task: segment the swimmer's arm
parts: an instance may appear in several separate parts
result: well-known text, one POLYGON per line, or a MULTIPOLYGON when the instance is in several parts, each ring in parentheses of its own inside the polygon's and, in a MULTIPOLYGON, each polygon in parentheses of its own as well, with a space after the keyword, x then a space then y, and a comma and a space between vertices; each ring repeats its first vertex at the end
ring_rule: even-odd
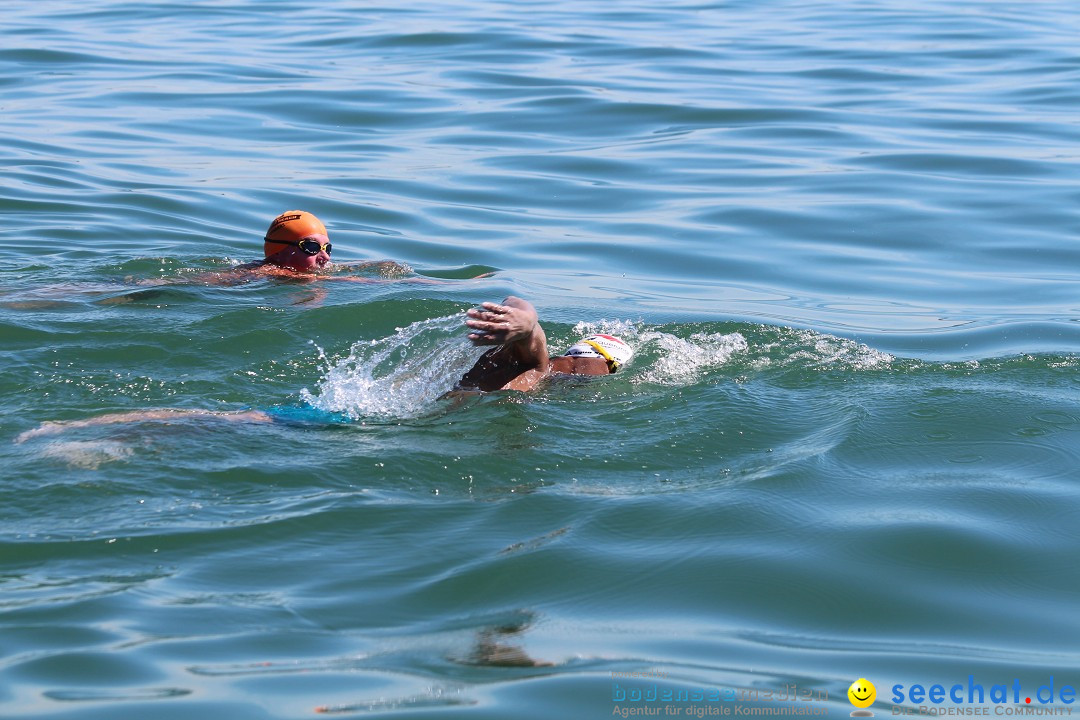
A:
POLYGON ((483 302, 481 307, 468 310, 465 323, 472 331, 467 338, 476 345, 504 345, 513 347, 516 357, 531 364, 546 364, 547 360, 546 336, 538 321, 538 314, 530 302, 514 296, 508 296, 502 304, 483 302))
MULTIPOLYGON (((404 277, 415 271, 409 265, 391 260, 382 260, 378 261, 342 262, 334 263, 335 267, 353 270, 367 270, 375 267, 385 277, 404 277)), ((490 277, 495 274, 495 270, 487 270, 471 277, 456 277, 444 278, 434 275, 418 273, 421 278, 448 280, 477 279, 490 277)), ((460 272, 464 273, 470 268, 462 268, 460 272)), ((472 266, 474 270, 483 268, 472 266)))
POLYGON ((158 286, 182 284, 198 284, 218 286, 231 286, 246 283, 259 275, 280 276, 290 281, 310 282, 323 281, 338 281, 381 284, 404 282, 427 284, 443 284, 448 281, 431 278, 418 277, 398 278, 322 275, 306 275, 288 271, 280 272, 269 270, 259 273, 243 267, 232 270, 203 273, 187 277, 151 278, 136 280, 136 284, 142 286, 158 286))
POLYGON ((253 262, 236 266, 225 270, 200 272, 195 274, 167 277, 147 278, 135 279, 130 276, 124 279, 141 286, 156 286, 186 284, 199 284, 217 286, 231 286, 246 283, 262 274, 275 274, 271 266, 261 262, 253 262))
POLYGON ((318 279, 328 281, 340 281, 371 284, 408 283, 417 284, 447 284, 451 282, 446 280, 421 276, 398 278, 370 277, 351 276, 325 276, 318 279))
MULTIPOLYGON (((462 281, 457 279, 448 279, 422 275, 414 275, 406 277, 369 277, 348 275, 320 276, 320 279, 364 283, 386 284, 391 283, 403 283, 433 285, 454 284, 462 281)), ((494 272, 486 272, 469 279, 481 279, 493 276, 494 272)))
POLYGON ((486 302, 481 307, 468 310, 465 323, 472 331, 468 337, 475 346, 494 345, 500 346, 485 353, 459 382, 459 389, 477 389, 485 391, 501 389, 527 391, 532 389, 548 374, 549 362, 545 333, 539 323, 535 308, 528 301, 511 296, 501 304, 486 302))
POLYGON ((403 274, 412 272, 412 268, 408 265, 391 260, 370 260, 368 261, 355 261, 335 262, 333 267, 346 268, 357 270, 364 270, 372 268, 378 268, 380 272, 389 273, 393 272, 403 274))

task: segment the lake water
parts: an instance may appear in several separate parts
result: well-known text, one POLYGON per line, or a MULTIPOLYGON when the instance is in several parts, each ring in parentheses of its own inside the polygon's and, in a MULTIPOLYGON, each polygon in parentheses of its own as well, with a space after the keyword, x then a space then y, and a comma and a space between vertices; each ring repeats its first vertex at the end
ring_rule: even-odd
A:
POLYGON ((56 720, 345 717, 604 718, 639 710, 681 717, 796 710, 848 717, 848 686, 861 677, 877 685, 876 715, 919 707, 912 685, 964 687, 934 707, 1071 710, 1064 687, 1080 685, 1080 379, 1080 10, 1069 0, 617 2, 294 3, 251 0, 188 3, 48 0, 4 4, 0 70, 0 717, 56 720), (638 351, 626 370, 605 379, 557 381, 528 396, 498 393, 457 403, 439 399, 478 355, 461 332, 464 309, 512 293, 534 301, 557 353, 588 331, 618 332, 638 351), (416 271, 402 281, 205 283, 203 276, 258 257, 269 219, 291 207, 313 211, 327 223, 337 261, 396 259, 416 271), (220 412, 271 408, 284 420, 267 424, 176 413, 126 423, 80 424, 103 414, 166 408, 220 412), (1009 698, 979 705, 968 686, 1008 686, 1009 698))

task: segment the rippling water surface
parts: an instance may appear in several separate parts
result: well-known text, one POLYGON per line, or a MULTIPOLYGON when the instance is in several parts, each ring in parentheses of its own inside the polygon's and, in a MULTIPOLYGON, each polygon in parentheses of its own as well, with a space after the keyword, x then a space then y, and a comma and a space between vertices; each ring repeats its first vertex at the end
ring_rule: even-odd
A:
POLYGON ((404 7, 350 2, 39 2, 5 6, 0 59, 0 716, 16 718, 289 718, 317 716, 602 718, 627 708, 676 710, 683 716, 788 706, 761 697, 798 686, 828 698, 802 704, 844 718, 853 679, 877 684, 877 715, 893 714, 892 685, 924 684, 1080 685, 1079 473, 1080 11, 1068 1, 439 2, 404 7), (439 399, 478 355, 460 330, 463 309, 513 292, 537 304, 555 352, 592 330, 620 333, 638 352, 625 371, 605 379, 555 381, 534 394, 439 399), (206 281, 257 255, 270 217, 299 206, 326 220, 338 262, 394 259, 413 270, 372 282, 206 281), (101 423, 102 415, 165 409, 138 420, 101 423), (239 421, 248 409, 270 410, 276 422, 239 421), (736 703, 708 697, 727 690, 759 695, 736 703), (652 687, 690 700, 649 702, 652 687))

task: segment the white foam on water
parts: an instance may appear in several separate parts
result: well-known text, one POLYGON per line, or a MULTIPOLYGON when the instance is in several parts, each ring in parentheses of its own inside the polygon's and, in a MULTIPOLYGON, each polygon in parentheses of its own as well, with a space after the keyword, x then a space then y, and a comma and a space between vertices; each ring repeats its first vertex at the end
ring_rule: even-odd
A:
POLYGON ((95 441, 56 441, 50 442, 41 447, 38 452, 41 457, 65 462, 70 468, 87 469, 93 470, 107 463, 128 458, 133 454, 133 448, 120 442, 108 440, 99 440, 95 441))
POLYGON ((754 361, 754 368, 759 369, 776 364, 782 367, 798 364, 815 369, 850 370, 888 369, 895 360, 894 356, 853 340, 804 329, 790 329, 784 328, 782 339, 777 342, 763 345, 761 356, 754 361), (787 351, 778 359, 770 359, 766 353, 778 347, 787 351))
POLYGON ((465 338, 460 315, 418 321, 402 328, 389 337, 354 343, 348 356, 332 364, 327 360, 328 370, 313 391, 301 390, 301 399, 311 406, 324 411, 344 414, 351 418, 402 418, 415 417, 429 411, 435 400, 452 388, 480 354, 465 338))
POLYGON ((735 354, 748 352, 748 343, 741 333, 696 333, 685 339, 665 333, 647 333, 644 340, 654 342, 663 354, 641 374, 640 379, 645 382, 668 385, 687 384, 697 379, 703 372, 727 364, 735 354))
MULTIPOLYGON (((410 418, 428 413, 438 398, 453 387, 481 353, 464 338, 460 314, 415 322, 385 338, 354 343, 347 357, 333 363, 319 352, 328 369, 313 391, 302 390, 301 398, 314 408, 354 418, 410 418)), ((808 368, 854 370, 891 368, 894 356, 848 339, 802 329, 776 328, 775 341, 751 344, 742 332, 698 332, 685 337, 647 327, 644 323, 625 320, 602 320, 575 324, 570 338, 549 337, 553 356, 580 337, 597 332, 619 336, 632 346, 635 355, 620 374, 632 383, 676 386, 693 384, 710 371, 729 365, 737 358, 742 369, 800 365, 808 368)))
POLYGON ((666 332, 647 329, 638 324, 623 320, 602 320, 597 323, 581 322, 574 327, 575 332, 585 334, 600 332, 615 335, 625 340, 634 349, 635 355, 626 368, 631 371, 636 361, 638 368, 633 373, 631 382, 667 385, 682 385, 694 382, 706 371, 725 365, 738 353, 746 353, 749 346, 742 333, 695 333, 684 339, 666 332))

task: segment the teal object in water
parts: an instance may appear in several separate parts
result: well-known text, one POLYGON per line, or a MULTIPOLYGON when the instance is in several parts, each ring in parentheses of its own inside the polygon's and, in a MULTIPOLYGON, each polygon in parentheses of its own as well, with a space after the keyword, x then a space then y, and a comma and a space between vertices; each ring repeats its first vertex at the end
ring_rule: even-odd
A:
POLYGON ((352 419, 346 414, 329 412, 308 406, 276 406, 269 408, 265 411, 273 420, 287 424, 304 427, 324 425, 337 425, 350 423, 352 419))

